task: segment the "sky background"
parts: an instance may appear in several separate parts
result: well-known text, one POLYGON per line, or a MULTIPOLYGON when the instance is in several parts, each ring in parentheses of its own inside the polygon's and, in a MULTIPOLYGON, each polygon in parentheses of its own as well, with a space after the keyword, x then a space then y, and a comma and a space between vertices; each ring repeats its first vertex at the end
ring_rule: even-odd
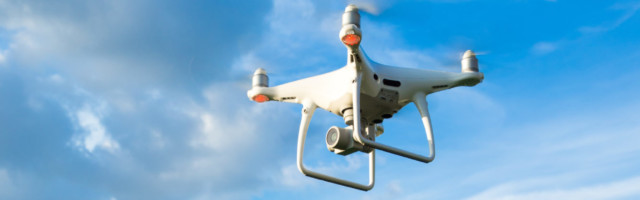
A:
MULTIPOLYGON (((426 164, 378 151, 375 188, 367 193, 306 177, 296 169, 295 154, 301 106, 296 104, 251 102, 246 96, 252 72, 259 67, 267 69, 272 86, 338 69, 346 64, 346 50, 337 37, 346 1, 276 1, 62 0, 0 0, 0 199, 403 199, 640 199, 640 50, 640 1, 506 0, 502 1, 446 0, 408 1, 355 1, 370 12, 362 14, 363 48, 373 60, 388 65, 459 72, 461 53, 470 48, 477 52, 484 81, 475 87, 461 87, 428 96, 436 144, 436 160, 426 164)), ((316 170, 366 183, 367 179, 367 156, 360 153, 344 157, 328 152, 323 137, 330 126, 343 124, 341 117, 318 110, 311 124, 305 154, 306 164, 316 170)), ((384 122, 386 132, 377 141, 426 154, 426 140, 417 110, 409 104, 393 118, 384 122)))

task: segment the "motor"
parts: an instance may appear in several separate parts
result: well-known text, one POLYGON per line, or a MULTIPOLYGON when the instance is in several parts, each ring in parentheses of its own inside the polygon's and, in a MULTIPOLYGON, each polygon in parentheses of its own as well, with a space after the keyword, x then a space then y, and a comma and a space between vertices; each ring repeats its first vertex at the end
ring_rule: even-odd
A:
POLYGON ((474 52, 470 50, 467 50, 463 55, 461 62, 462 69, 460 70, 464 73, 465 72, 479 72, 478 64, 478 60, 474 52))

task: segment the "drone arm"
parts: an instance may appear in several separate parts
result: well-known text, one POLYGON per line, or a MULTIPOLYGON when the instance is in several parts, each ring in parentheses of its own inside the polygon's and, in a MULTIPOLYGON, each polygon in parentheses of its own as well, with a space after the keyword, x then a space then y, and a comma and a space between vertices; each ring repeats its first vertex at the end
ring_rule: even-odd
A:
POLYGON ((337 70, 323 74, 298 80, 271 87, 257 86, 252 87, 247 93, 249 99, 256 101, 261 99, 255 99, 262 95, 262 100, 269 101, 276 101, 303 104, 307 100, 313 100, 313 103, 317 106, 326 109, 331 102, 331 100, 337 98, 331 94, 340 94, 344 84, 349 84, 350 82, 343 71, 347 69, 342 68, 337 70))
POLYGON ((305 92, 302 88, 298 86, 294 83, 289 83, 273 87, 254 87, 247 92, 248 97, 252 100, 257 101, 256 98, 257 96, 262 95, 269 101, 276 101, 296 103, 302 103, 298 101, 303 97, 305 97, 305 92))
POLYGON ((312 171, 304 166, 303 159, 304 150, 304 146, 308 129, 309 124, 313 114, 317 106, 312 103, 305 102, 303 104, 302 117, 299 132, 298 142, 297 149, 297 166, 301 173, 307 176, 330 182, 357 189, 367 191, 373 188, 375 180, 375 151, 371 151, 369 154, 369 184, 365 185, 341 179, 335 177, 312 171))
MULTIPOLYGON (((460 86, 473 86, 481 82, 484 78, 484 74, 481 72, 472 72, 474 71, 460 73, 419 69, 411 68, 395 67, 378 64, 374 64, 379 75, 383 76, 389 79, 398 80, 402 83, 402 87, 407 88, 405 94, 412 95, 419 91, 428 94, 460 86)), ((405 96, 405 98, 415 102, 414 97, 412 96, 405 96)))

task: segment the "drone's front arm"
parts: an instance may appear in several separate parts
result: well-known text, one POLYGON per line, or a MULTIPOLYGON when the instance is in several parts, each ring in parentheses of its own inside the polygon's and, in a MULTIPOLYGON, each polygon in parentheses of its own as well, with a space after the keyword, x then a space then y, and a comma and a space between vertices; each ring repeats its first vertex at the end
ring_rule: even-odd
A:
POLYGON ((260 103, 267 101, 276 101, 296 103, 300 103, 308 95, 306 90, 304 90, 304 81, 303 80, 291 82, 289 83, 273 87, 254 87, 247 92, 247 94, 250 99, 260 103), (299 85, 298 82, 302 82, 299 85))
POLYGON ((287 102, 300 104, 309 101, 318 106, 326 109, 334 98, 335 99, 348 90, 348 87, 342 85, 348 85, 350 79, 344 76, 349 74, 342 72, 348 68, 342 68, 337 70, 327 73, 294 81, 273 87, 268 87, 268 79, 264 70, 258 69, 254 75, 254 83, 252 88, 247 93, 248 97, 256 102, 275 101, 287 102))

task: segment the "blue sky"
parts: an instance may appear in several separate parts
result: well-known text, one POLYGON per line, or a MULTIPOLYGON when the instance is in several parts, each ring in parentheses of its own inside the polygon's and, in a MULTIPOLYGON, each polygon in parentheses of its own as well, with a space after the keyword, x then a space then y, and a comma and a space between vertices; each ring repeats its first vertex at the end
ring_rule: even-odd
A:
MULTIPOLYGON (((362 13, 363 47, 374 61, 391 65, 458 72, 460 55, 466 48, 479 52, 480 68, 485 74, 484 82, 474 87, 453 89, 428 96, 436 143, 436 160, 428 165, 382 152, 377 153, 376 187, 367 193, 305 177, 295 168, 295 152, 301 105, 274 103, 255 104, 246 98, 251 73, 258 67, 266 68, 274 85, 335 70, 346 63, 345 47, 339 41, 340 18, 347 1, 158 1, 2 0, 0 4, 0 199, 347 199, 640 199, 640 86, 640 36, 640 1, 607 1, 523 0, 501 1, 447 0, 413 1, 355 1, 360 5, 370 7, 370 13, 362 13)), ((342 124, 342 118, 319 110, 311 123, 305 158, 314 169, 364 182, 367 178, 365 154, 338 156, 325 149, 324 135, 329 126, 342 124)), ((386 132, 377 140, 414 151, 426 152, 426 143, 419 115, 412 104, 384 123, 386 132)))

